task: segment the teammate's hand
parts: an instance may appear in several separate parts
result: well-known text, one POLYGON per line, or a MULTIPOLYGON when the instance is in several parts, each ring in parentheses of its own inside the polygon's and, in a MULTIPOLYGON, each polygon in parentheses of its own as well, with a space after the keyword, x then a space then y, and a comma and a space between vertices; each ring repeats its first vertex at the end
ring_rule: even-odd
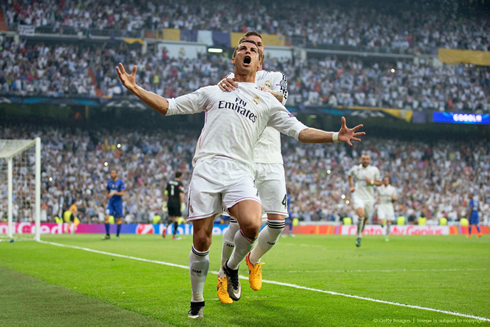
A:
POLYGON ((238 87, 238 84, 236 83, 234 78, 225 78, 218 83, 219 88, 223 91, 230 92, 234 90, 238 87))
POLYGON ((346 125, 346 121, 345 117, 342 117, 342 126, 339 132, 338 137, 338 141, 341 142, 345 142, 351 146, 353 146, 352 145, 351 141, 355 141, 359 142, 361 141, 358 137, 366 134, 364 133, 366 132, 358 132, 356 131, 363 127, 362 123, 351 129, 349 129, 346 125))
POLYGON ((355 191, 355 187, 351 187, 350 191, 352 192, 350 193, 354 193, 355 191))
POLYGON ((371 178, 370 180, 367 176, 365 179, 365 181, 368 185, 372 185, 372 183, 371 178))
POLYGON ((121 64, 120 62, 118 67, 116 67, 116 71, 121 82, 128 90, 132 92, 132 91, 136 86, 136 77, 137 65, 133 66, 133 68, 131 72, 131 74, 127 74, 124 67, 122 63, 121 64))
POLYGON ((275 92, 268 88, 262 86, 258 86, 260 87, 256 87, 261 91, 262 91, 270 93, 275 96, 275 92))
POLYGON ((109 193, 106 195, 107 199, 110 199, 113 195, 113 193, 109 193))

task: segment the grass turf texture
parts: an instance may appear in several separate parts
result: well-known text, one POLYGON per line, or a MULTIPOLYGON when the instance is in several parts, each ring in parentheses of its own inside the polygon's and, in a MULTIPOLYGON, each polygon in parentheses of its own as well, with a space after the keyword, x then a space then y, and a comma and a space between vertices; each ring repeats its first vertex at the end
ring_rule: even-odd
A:
MULTIPOLYGON (((188 271, 184 269, 33 242, 0 242, 0 265, 11 270, 0 269, 3 288, 13 290, 0 296, 0 308, 4 307, 18 285, 20 290, 6 312, 0 315, 10 326, 22 321, 27 325, 59 325, 59 321, 48 314, 40 314, 46 310, 42 305, 31 305, 32 314, 25 315, 24 303, 33 299, 41 286, 57 290, 46 295, 46 301, 64 305, 67 291, 73 296, 80 295, 79 299, 67 303, 91 300, 109 308, 105 310, 92 310, 90 305, 77 307, 76 311, 66 311, 79 323, 65 325, 92 325, 89 319, 102 316, 101 325, 118 324, 116 315, 104 312, 122 310, 127 325, 137 325, 146 319, 151 323, 157 321, 176 326, 313 326, 328 325, 332 326, 429 325, 433 326, 490 325, 490 323, 445 314, 298 289, 278 285, 264 284, 261 291, 255 292, 249 288, 246 280, 242 280, 242 300, 231 305, 222 305, 216 297, 216 275, 209 273, 204 294, 206 300, 205 319, 197 321, 186 318, 190 300, 190 283, 188 271), (14 282, 28 278, 31 282, 14 282)), ((391 237, 387 244, 382 237, 364 237, 362 247, 356 249, 354 237, 330 236, 299 236, 295 238, 281 238, 272 251, 264 258, 263 275, 264 279, 353 295, 456 312, 490 318, 490 238, 467 239, 462 236, 409 236, 391 237)), ((100 235, 61 235, 57 236, 42 236, 43 240, 187 266, 191 242, 191 236, 184 236, 181 241, 174 241, 155 235, 122 235, 120 241, 100 241, 100 235)), ((218 271, 220 258, 221 237, 215 237, 210 253, 210 270, 218 271)), ((241 267, 241 275, 247 275, 245 263, 241 267)), ((44 293, 37 300, 45 299, 44 293)))

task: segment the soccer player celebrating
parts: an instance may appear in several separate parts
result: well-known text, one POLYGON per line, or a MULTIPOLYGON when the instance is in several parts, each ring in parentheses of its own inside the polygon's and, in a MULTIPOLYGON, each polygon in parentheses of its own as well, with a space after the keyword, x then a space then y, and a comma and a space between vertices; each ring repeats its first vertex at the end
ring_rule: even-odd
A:
POLYGON ((111 215, 116 219, 117 229, 116 240, 118 240, 121 228, 123 213, 123 206, 122 197, 125 192, 125 188, 124 184, 122 180, 118 179, 118 174, 116 170, 112 168, 110 175, 111 179, 109 181, 107 185, 107 195, 108 203, 105 214, 105 223, 106 235, 102 240, 110 240, 110 227, 109 218, 111 215))
POLYGON ((254 246, 260 230, 262 210, 254 183, 253 149, 256 143, 266 126, 271 126, 288 135, 296 138, 300 141, 314 143, 342 142, 361 141, 358 137, 365 134, 357 131, 362 125, 349 130, 343 117, 341 130, 336 133, 323 131, 307 127, 301 123, 292 115, 269 93, 258 90, 255 84, 255 73, 260 64, 261 54, 255 42, 251 40, 245 40, 234 50, 235 78, 239 88, 231 92, 222 92, 218 86, 204 87, 190 94, 169 100, 143 89, 136 84, 136 76, 137 66, 133 67, 131 74, 126 73, 122 64, 115 68, 123 85, 153 109, 164 115, 191 114, 205 111, 206 116, 205 125, 200 135, 193 160, 194 169, 189 188, 188 204, 189 210, 188 220, 193 222, 193 244, 189 258, 189 263, 192 291, 191 308, 188 313, 188 318, 202 318, 204 305, 203 290, 209 267, 209 250, 211 243, 214 218, 222 212, 224 206, 237 220, 241 230, 235 236, 235 246, 231 256, 223 266, 228 282, 227 289, 230 297, 235 301, 241 298, 241 287, 238 274, 239 265, 254 246))
POLYGON ((370 156, 364 153, 361 157, 361 164, 357 166, 352 167, 348 175, 348 179, 351 190, 354 207, 358 216, 357 235, 356 246, 360 248, 362 235, 365 224, 371 213, 374 205, 374 185, 381 186, 380 173, 377 167, 370 166, 370 156), (354 184, 354 178, 355 180, 355 187, 354 184))
MULTIPOLYGON (((245 258, 249 271, 249 283, 251 288, 256 291, 261 290, 262 280, 261 259, 276 243, 285 227, 285 219, 288 215, 285 175, 281 150, 281 142, 280 133, 272 127, 266 127, 262 135, 255 146, 254 152, 255 182, 264 211, 267 215, 267 222, 265 228, 260 232, 256 246, 245 258)), ((288 94, 286 77, 282 73, 262 70, 264 50, 261 35, 255 31, 249 31, 240 39, 239 43, 246 39, 255 41, 262 55, 262 59, 256 73, 255 82, 259 90, 272 94, 282 106, 286 104, 288 94)), ((223 235, 222 254, 221 260, 222 266, 231 256, 234 246, 234 240, 239 227, 234 217, 230 217, 230 225, 223 235)), ((217 294, 222 303, 233 303, 226 292, 227 284, 225 272, 221 268, 218 277, 217 294)), ((218 84, 221 90, 229 92, 235 90, 238 86, 235 82, 235 76, 232 72, 218 84)))
POLYGON ((182 211, 186 210, 185 209, 184 196, 184 188, 182 182, 182 172, 178 171, 175 174, 175 180, 168 182, 166 189, 164 192, 164 201, 163 206, 164 210, 168 211, 169 218, 173 223, 173 233, 172 240, 179 240, 180 238, 176 236, 178 225, 178 220, 182 215, 182 211))
POLYGON ((378 199, 379 203, 378 208, 378 217, 383 227, 386 223, 386 232, 385 241, 389 241, 390 227, 391 223, 394 221, 395 217, 393 202, 398 200, 397 192, 395 188, 390 183, 390 179, 388 176, 384 176, 382 183, 382 186, 378 188, 378 199))
POLYGON ((470 202, 469 200, 468 211, 468 221, 469 219, 468 233, 467 238, 471 238, 472 229, 472 225, 476 225, 475 226, 478 232, 478 237, 479 239, 482 235, 479 224, 479 213, 478 215, 479 207, 479 202, 477 197, 475 197, 471 192, 469 195, 470 202))

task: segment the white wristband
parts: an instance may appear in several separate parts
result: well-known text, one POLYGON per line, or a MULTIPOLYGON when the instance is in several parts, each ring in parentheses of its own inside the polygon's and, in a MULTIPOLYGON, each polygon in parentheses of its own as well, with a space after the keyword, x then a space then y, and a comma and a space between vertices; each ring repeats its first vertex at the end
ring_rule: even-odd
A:
POLYGON ((339 143, 338 139, 339 135, 338 131, 337 133, 336 131, 334 134, 333 132, 332 139, 334 143, 339 143))

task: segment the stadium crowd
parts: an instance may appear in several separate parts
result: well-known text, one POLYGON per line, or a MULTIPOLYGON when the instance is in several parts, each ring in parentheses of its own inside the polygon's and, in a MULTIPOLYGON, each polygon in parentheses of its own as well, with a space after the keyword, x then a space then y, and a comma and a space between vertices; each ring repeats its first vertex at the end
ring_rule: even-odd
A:
MULTIPOLYGON (((437 218, 444 216, 453 222, 466 215, 468 196, 470 192, 478 194, 481 202, 481 215, 488 224, 490 220, 490 150, 483 141, 470 146, 463 142, 438 141, 431 146, 425 143, 369 138, 352 148, 339 144, 322 146, 301 144, 291 138, 283 138, 283 152, 287 181, 292 200, 292 211, 294 216, 306 221, 324 220, 337 221, 346 216, 356 219, 350 200, 347 172, 354 165, 359 164, 360 153, 369 153, 372 159, 371 163, 380 169, 382 176, 390 176, 400 196, 396 206, 397 215, 404 215, 410 223, 422 216, 429 218, 429 223, 436 223, 437 218)), ((183 182, 186 190, 192 173, 191 159, 193 155, 198 132, 175 133, 175 131, 146 133, 124 130, 113 131, 103 130, 88 130, 27 125, 1 127, 0 139, 9 138, 27 139, 41 136, 43 144, 42 169, 42 221, 51 221, 71 204, 76 203, 82 222, 103 223, 106 190, 110 169, 116 168, 121 179, 125 182, 127 193, 124 197, 125 222, 150 222, 154 214, 161 212, 164 189, 168 180, 172 179, 176 170, 184 172, 183 182)), ((30 221, 33 195, 23 194, 19 188, 26 183, 14 183, 14 217, 20 221, 30 221)), ((0 183, 0 218, 6 218, 6 183, 0 183)), ((23 168, 28 173, 33 158, 28 156, 17 171, 17 178, 21 177, 23 168)), ((5 162, 1 161, 1 173, 5 174, 5 162)))
POLYGON ((420 53, 433 53, 438 47, 488 51, 488 37, 489 31, 488 16, 478 12, 478 2, 459 5, 461 6, 475 6, 472 14, 462 12, 456 7, 442 4, 438 7, 422 1, 418 1, 377 4, 372 1, 309 1, 307 6, 301 0, 264 3, 257 0, 245 3, 225 0, 208 2, 194 0, 170 1, 110 1, 36 0, 16 1, 10 0, 5 11, 5 18, 11 29, 18 24, 33 25, 37 27, 50 27, 42 30, 57 33, 64 28, 83 31, 90 29, 95 30, 133 31, 143 29, 154 30, 162 28, 171 28, 191 30, 211 30, 231 32, 241 32, 252 29, 265 34, 281 34, 292 40, 296 38, 307 41, 307 46, 319 46, 338 47, 351 50, 420 53))
MULTIPOLYGON (((290 95, 288 105, 317 106, 362 106, 407 109, 431 109, 443 111, 489 111, 490 101, 490 70, 486 67, 467 65, 433 65, 425 62, 401 61, 394 63, 365 63, 359 59, 328 57, 323 59, 310 58, 305 61, 282 61, 267 59, 264 64, 264 70, 283 71, 288 78, 290 95)), ((0 52, 0 93, 27 95, 60 96, 74 95, 95 96, 97 86, 105 96, 127 95, 127 91, 121 85, 114 70, 117 63, 137 64, 139 68, 139 80, 143 87, 161 95, 173 97, 194 91, 200 87, 216 83, 233 69, 227 57, 219 55, 203 55, 194 60, 181 58, 170 59, 161 54, 149 53, 142 55, 140 50, 130 49, 128 45, 122 42, 115 48, 94 46, 32 44, 23 40, 18 44, 6 39, 0 52), (91 67, 93 72, 92 78, 89 72, 91 67)))

